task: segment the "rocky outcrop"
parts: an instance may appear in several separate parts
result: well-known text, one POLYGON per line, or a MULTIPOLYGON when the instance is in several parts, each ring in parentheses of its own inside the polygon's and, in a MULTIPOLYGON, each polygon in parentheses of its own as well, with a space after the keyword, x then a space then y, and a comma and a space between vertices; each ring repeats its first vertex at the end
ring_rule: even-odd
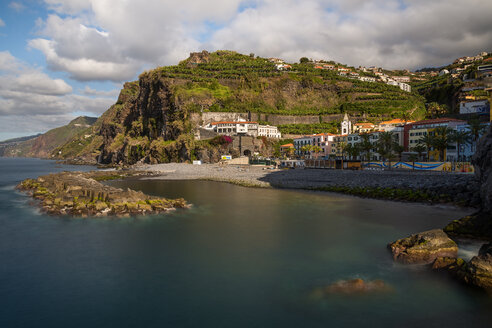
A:
POLYGON ((20 190, 26 192, 39 201, 43 211, 50 214, 59 215, 86 216, 121 216, 154 214, 166 212, 179 208, 189 207, 184 199, 171 200, 157 197, 152 197, 130 189, 124 190, 102 184, 101 181, 123 178, 123 177, 149 174, 144 172, 139 172, 95 171, 93 172, 65 172, 43 176, 36 179, 27 179, 16 187, 20 190))
POLYGON ((432 269, 435 270, 444 271, 449 273, 459 281, 467 285, 485 290, 489 293, 492 293, 492 243, 484 244, 479 251, 479 254, 467 262, 460 258, 437 258, 432 265, 432 269))
POLYGON ((447 257, 456 258, 458 249, 457 244, 452 240, 440 229, 436 229, 409 236, 406 238, 400 239, 388 245, 393 255, 394 260, 408 264, 428 264, 433 262, 440 257, 447 257))
POLYGON ((473 162, 475 169, 475 174, 476 178, 479 182, 480 187, 480 201, 479 205, 480 209, 477 213, 452 222, 443 229, 447 232, 452 235, 492 240, 492 125, 486 134, 480 140, 477 147, 477 150, 473 158, 473 162))
POLYGON ((316 300, 324 298, 330 295, 337 294, 361 294, 374 293, 389 292, 393 290, 391 286, 387 285, 384 281, 380 280, 366 281, 362 279, 352 279, 348 280, 341 280, 327 286, 315 288, 315 289, 311 291, 310 296, 311 299, 316 300))
POLYGON ((469 284, 486 290, 492 293, 492 243, 489 243, 482 246, 479 252, 478 256, 473 257, 467 264, 465 268, 465 273, 463 277, 464 281, 469 284))
POLYGON ((484 213, 492 214, 492 124, 487 133, 481 138, 479 143, 478 143, 476 152, 473 158, 473 162, 475 169, 476 175, 479 180, 481 184, 481 198, 482 202, 481 206, 484 213))

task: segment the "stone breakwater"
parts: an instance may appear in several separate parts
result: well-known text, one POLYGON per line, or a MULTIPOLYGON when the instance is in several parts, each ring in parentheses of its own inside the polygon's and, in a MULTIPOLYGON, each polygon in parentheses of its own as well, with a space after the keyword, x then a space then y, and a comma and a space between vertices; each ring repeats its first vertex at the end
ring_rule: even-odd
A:
POLYGON ((371 198, 432 203, 450 203, 462 206, 477 207, 480 203, 480 197, 479 184, 473 175, 431 172, 385 171, 372 171, 368 170, 360 171, 317 169, 271 170, 256 166, 226 166, 214 164, 197 165, 185 164, 159 164, 142 166, 138 169, 154 172, 160 176, 155 179, 178 180, 211 180, 229 182, 246 186, 257 187, 269 187, 303 189, 336 192, 371 198))
POLYGON ((65 172, 43 176, 36 179, 26 179, 18 185, 17 189, 26 192, 39 201, 41 207, 44 212, 55 215, 90 216, 94 217, 105 216, 122 216, 155 214, 168 212, 176 209, 190 207, 184 199, 168 199, 148 196, 143 193, 129 189, 125 190, 105 185, 100 181, 118 179, 130 176, 149 176, 148 172, 95 171, 91 172, 65 172))

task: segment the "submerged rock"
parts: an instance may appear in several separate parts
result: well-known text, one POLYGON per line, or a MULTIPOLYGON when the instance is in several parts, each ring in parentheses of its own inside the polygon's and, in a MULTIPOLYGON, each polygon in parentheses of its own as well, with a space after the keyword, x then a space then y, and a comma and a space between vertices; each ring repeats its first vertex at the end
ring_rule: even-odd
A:
POLYGON ((458 247, 457 244, 446 235, 443 230, 438 229, 423 232, 401 239, 389 244, 388 247, 392 252, 394 260, 404 263, 411 264, 429 264, 435 261, 439 257, 444 257, 457 258, 458 247))
POLYGON ((184 199, 170 199, 148 196, 141 192, 129 189, 125 190, 102 184, 100 181, 122 178, 126 176, 147 175, 147 172, 134 172, 104 171, 94 172, 65 172, 43 176, 36 179, 27 179, 17 186, 19 190, 27 192, 33 197, 39 200, 42 208, 46 213, 57 215, 88 216, 120 216, 156 214, 173 210, 177 208, 184 208, 189 206, 184 199))
POLYGON ((361 294, 379 292, 387 292, 392 291, 392 288, 383 281, 381 280, 365 281, 362 279, 351 279, 349 280, 341 280, 327 286, 315 288, 311 293, 310 296, 313 299, 321 299, 329 295, 336 294, 361 294))

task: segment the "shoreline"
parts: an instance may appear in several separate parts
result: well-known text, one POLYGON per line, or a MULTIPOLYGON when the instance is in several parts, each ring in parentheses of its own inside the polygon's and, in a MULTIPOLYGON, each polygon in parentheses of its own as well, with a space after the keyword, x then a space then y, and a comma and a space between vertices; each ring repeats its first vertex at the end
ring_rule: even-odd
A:
POLYGON ((160 164, 133 166, 133 170, 141 170, 156 174, 142 179, 159 180, 194 180, 223 182, 246 187, 259 188, 270 188, 330 192, 366 198, 404 202, 420 203, 430 205, 450 205, 477 211, 479 198, 478 184, 471 175, 429 172, 375 171, 363 171, 308 169, 269 169, 265 166, 250 166, 208 164, 196 165, 181 163, 171 163, 169 164, 160 164), (442 190, 447 190, 444 194, 442 190))

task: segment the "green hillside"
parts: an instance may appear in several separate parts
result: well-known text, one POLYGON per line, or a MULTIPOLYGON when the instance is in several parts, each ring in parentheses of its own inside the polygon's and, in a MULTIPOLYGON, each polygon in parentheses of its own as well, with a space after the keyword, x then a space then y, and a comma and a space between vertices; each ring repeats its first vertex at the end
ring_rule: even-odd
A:
POLYGON ((416 118, 422 118, 425 114, 424 99, 416 93, 404 92, 397 87, 379 83, 364 82, 340 76, 334 71, 316 69, 312 63, 292 64, 291 71, 278 71, 273 63, 264 58, 248 56, 229 51, 219 51, 209 54, 205 52, 195 55, 175 66, 162 67, 143 74, 158 78, 162 77, 181 81, 174 85, 173 90, 179 101, 191 111, 236 112, 250 112, 285 115, 313 115, 347 113, 355 115, 365 113, 371 116, 383 115, 389 117, 400 117, 402 112, 409 112, 416 118))
POLYGON ((34 138, 6 147, 4 150, 3 156, 10 157, 28 157, 51 158, 54 149, 64 144, 80 132, 85 130, 91 126, 96 122, 97 118, 82 116, 73 120, 68 124, 64 126, 50 130, 47 132, 34 138))

